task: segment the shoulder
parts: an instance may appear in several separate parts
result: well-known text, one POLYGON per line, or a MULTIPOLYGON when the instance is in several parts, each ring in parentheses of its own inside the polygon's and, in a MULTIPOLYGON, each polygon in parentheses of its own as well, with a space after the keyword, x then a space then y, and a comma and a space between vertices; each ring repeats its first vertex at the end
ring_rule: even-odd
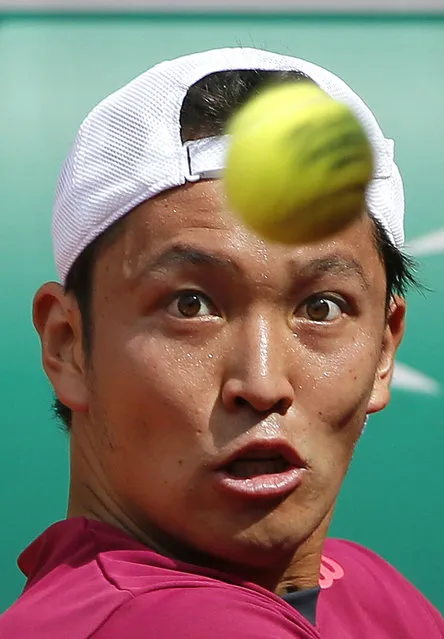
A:
POLYGON ((233 636, 239 639, 318 639, 317 631, 300 615, 285 603, 273 595, 246 587, 209 580, 193 585, 161 588, 143 593, 126 602, 108 618, 93 635, 94 639, 112 639, 127 636, 133 639, 152 639, 160 637, 164 639, 209 639, 224 639, 228 636, 233 636))
POLYGON ((209 639, 226 639, 227 634, 242 639, 318 639, 318 633, 307 620, 279 597, 255 584, 245 583, 229 575, 212 570, 201 568, 162 556, 143 547, 134 547, 129 550, 101 552, 96 557, 102 575, 123 597, 120 604, 106 617, 91 636, 95 639, 119 639, 126 636, 136 639, 178 639, 209 639))
MULTIPOLYGON (((413 592, 422 598, 423 597, 407 579, 395 568, 378 554, 371 550, 357 543, 340 539, 327 539, 323 551, 322 562, 325 578, 328 579, 329 569, 334 573, 335 569, 342 573, 341 578, 352 577, 355 584, 364 579, 367 588, 381 588, 381 580, 390 590, 393 586, 413 592)), ((322 568, 321 570, 321 582, 322 580, 322 568)))
POLYGON ((404 631, 405 638, 426 636, 430 639, 437 637, 444 637, 444 623, 441 615, 423 595, 396 569, 376 553, 354 542, 336 539, 327 539, 323 552, 320 583, 322 590, 319 607, 320 619, 325 619, 333 608, 338 612, 347 610, 351 617, 369 620, 377 628, 385 623, 404 631))

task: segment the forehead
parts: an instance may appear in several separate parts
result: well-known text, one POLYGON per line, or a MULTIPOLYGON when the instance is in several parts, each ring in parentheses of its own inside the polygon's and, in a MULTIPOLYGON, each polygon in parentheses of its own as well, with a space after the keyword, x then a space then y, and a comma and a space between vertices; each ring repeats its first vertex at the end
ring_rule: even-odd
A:
POLYGON ((103 260, 106 264, 106 272, 114 280, 130 281, 165 252, 182 245, 203 252, 207 251, 233 261, 239 268, 252 272, 256 271, 264 277, 278 276, 291 266, 298 265, 302 268, 310 261, 337 256, 359 265, 370 280, 380 281, 385 286, 384 271, 375 245, 373 224, 368 216, 364 214, 354 223, 344 230, 323 240, 300 246, 289 246, 267 242, 245 227, 238 217, 227 208, 221 181, 211 180, 181 187, 164 193, 142 204, 127 215, 122 230, 117 239, 104 253, 103 260))

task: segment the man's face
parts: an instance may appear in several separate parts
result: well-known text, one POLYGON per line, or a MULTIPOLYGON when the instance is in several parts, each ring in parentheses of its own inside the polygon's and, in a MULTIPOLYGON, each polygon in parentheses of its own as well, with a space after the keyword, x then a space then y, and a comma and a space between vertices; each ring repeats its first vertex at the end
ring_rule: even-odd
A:
POLYGON ((85 376, 85 412, 75 414, 72 435, 86 451, 97 482, 114 507, 167 548, 190 548, 228 561, 257 567, 271 565, 303 542, 329 517, 367 414, 382 409, 387 402, 393 355, 402 333, 402 310, 385 314, 385 272, 374 244, 371 220, 365 216, 336 236, 309 246, 293 247, 267 244, 244 228, 224 207, 220 182, 208 181, 169 192, 136 208, 126 219, 121 235, 101 253, 94 275, 92 352, 85 376))

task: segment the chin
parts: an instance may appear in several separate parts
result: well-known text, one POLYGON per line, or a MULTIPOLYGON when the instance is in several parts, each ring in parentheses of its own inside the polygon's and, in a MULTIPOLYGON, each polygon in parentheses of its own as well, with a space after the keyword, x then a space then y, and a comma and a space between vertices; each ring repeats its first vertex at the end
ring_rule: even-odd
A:
POLYGON ((300 546, 312 536, 313 530, 311 526, 302 526, 300 521, 283 521, 279 518, 269 516, 261 520, 257 520, 247 527, 229 529, 225 526, 214 534, 208 535, 205 545, 205 553, 210 555, 230 564, 253 567, 259 569, 276 569, 276 565, 281 565, 288 561, 296 552, 300 546), (212 544, 207 544, 210 538, 212 544))

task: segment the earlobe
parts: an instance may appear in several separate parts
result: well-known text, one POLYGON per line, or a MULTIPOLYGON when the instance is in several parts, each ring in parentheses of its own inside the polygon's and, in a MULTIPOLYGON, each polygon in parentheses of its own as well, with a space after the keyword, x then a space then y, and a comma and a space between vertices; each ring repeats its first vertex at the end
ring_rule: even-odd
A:
POLYGON ((41 341, 43 367, 60 401, 73 411, 85 412, 87 408, 87 396, 85 380, 84 352, 82 342, 82 332, 81 317, 76 301, 72 296, 65 294, 63 287, 55 282, 51 282, 44 285, 38 290, 34 298, 33 307, 33 321, 41 341))
POLYGON ((385 328, 380 358, 377 369, 372 393, 369 402, 367 410, 368 414, 377 412, 386 407, 390 399, 390 387, 393 375, 396 352, 401 342, 405 329, 406 301, 400 297, 394 297, 389 308, 385 328))

